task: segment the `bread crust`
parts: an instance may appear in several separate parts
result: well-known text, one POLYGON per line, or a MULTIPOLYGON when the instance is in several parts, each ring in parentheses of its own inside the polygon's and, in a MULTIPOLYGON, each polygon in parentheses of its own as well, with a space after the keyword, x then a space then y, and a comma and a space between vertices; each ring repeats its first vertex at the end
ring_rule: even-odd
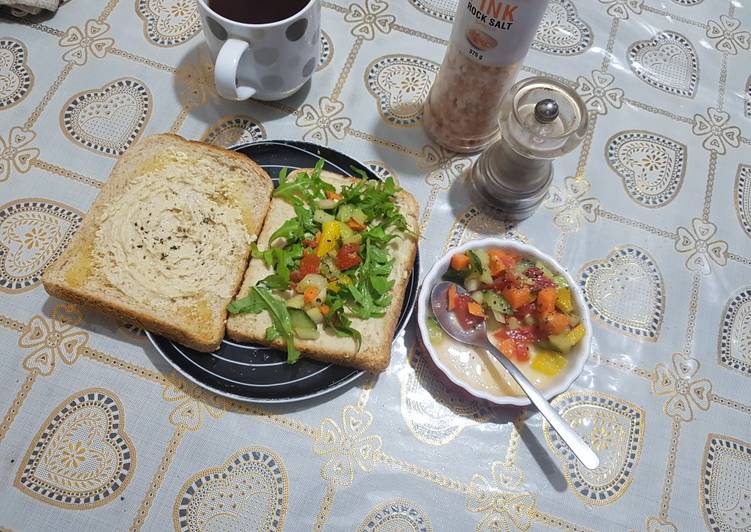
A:
MULTIPOLYGON (((242 154, 199 142, 186 140, 175 134, 162 134, 148 137, 121 157, 113 169, 109 179, 87 213, 79 230, 63 253, 43 274, 42 283, 50 295, 110 314, 198 351, 207 352, 217 349, 224 335, 226 316, 226 304, 221 313, 205 330, 196 330, 191 323, 181 323, 172 315, 163 317, 150 310, 147 303, 117 297, 91 289, 73 286, 65 280, 65 272, 72 262, 92 244, 98 228, 98 220, 105 206, 120 197, 133 175, 128 171, 129 165, 150 148, 162 145, 173 147, 177 145, 182 150, 194 151, 199 150, 204 154, 211 153, 244 169, 253 186, 254 196, 246 199, 253 205, 258 216, 252 220, 251 233, 256 236, 263 223, 273 187, 273 182, 266 172, 254 162, 242 154)), ((243 254, 243 259, 237 266, 233 279, 232 293, 236 292, 246 269, 250 254, 249 244, 243 254)))
MULTIPOLYGON (((340 338, 323 330, 318 340, 304 340, 296 339, 295 344, 304 356, 318 360, 372 372, 382 372, 390 362, 391 346, 417 250, 417 242, 419 207, 414 197, 403 189, 397 195, 397 202, 415 236, 395 239, 400 249, 399 260, 392 272, 395 284, 391 292, 392 300, 383 317, 366 320, 353 319, 353 326, 359 330, 364 325, 376 334, 364 334, 361 349, 357 352, 354 340, 348 337, 340 338)), ((284 349, 283 340, 266 341, 265 330, 272 323, 266 312, 259 314, 245 314, 231 315, 227 321, 227 335, 235 341, 258 343, 284 349)), ((260 249, 267 249, 269 236, 289 217, 278 219, 275 214, 280 210, 280 204, 289 205, 283 200, 274 198, 258 241, 260 249)), ((254 284, 269 272, 260 259, 251 259, 250 264, 238 296, 243 298, 254 284)), ((348 178, 329 172, 322 172, 322 178, 338 188, 345 184, 357 182, 358 178, 348 178)), ((312 170, 302 168, 299 172, 312 170)))

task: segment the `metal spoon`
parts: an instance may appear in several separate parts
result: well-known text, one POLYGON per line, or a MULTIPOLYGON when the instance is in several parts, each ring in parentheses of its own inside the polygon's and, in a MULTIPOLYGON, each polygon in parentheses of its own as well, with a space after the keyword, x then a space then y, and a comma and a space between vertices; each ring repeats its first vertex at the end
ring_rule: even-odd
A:
MULTIPOLYGON (((516 381, 538 410, 566 443, 582 464, 589 469, 596 469, 600 463, 597 455, 558 413, 539 391, 510 360, 499 351, 488 338, 485 322, 469 331, 463 329, 459 324, 454 314, 447 309, 448 301, 448 288, 455 283, 441 282, 434 286, 431 295, 431 306, 434 315, 445 332, 454 339, 462 343, 479 347, 485 349, 493 355, 516 381)), ((467 293, 462 286, 456 285, 457 293, 462 294, 467 293)))

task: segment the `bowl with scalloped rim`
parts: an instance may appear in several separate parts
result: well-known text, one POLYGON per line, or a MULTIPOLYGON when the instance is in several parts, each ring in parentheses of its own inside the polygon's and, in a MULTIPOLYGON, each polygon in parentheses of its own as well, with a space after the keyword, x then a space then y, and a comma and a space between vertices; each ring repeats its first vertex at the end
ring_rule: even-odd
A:
POLYGON ((502 386, 497 383, 512 379, 496 360, 491 360, 493 355, 480 353, 473 347, 467 345, 467 351, 475 351, 479 358, 476 367, 487 373, 471 375, 455 364, 456 356, 440 350, 431 342, 427 322, 428 317, 432 315, 430 301, 430 295, 434 285, 441 281, 442 276, 449 269, 451 258, 454 254, 481 248, 498 248, 514 251, 533 261, 541 261, 554 273, 562 275, 570 287, 575 312, 579 315, 586 330, 585 336, 565 355, 568 362, 566 366, 559 374, 544 381, 539 387, 544 396, 549 400, 568 389, 581 373, 589 356, 592 333, 592 327, 589 312, 581 290, 569 274, 556 260, 532 246, 512 240, 495 238, 486 238, 468 242, 460 246, 452 248, 436 262, 425 277, 418 299, 418 325, 422 343, 435 365, 452 382, 474 396, 501 405, 525 406, 530 404, 529 399, 519 390, 519 395, 510 394, 506 385, 502 386), (497 389, 493 389, 494 381, 497 389), (482 380, 489 384, 482 384, 482 380))

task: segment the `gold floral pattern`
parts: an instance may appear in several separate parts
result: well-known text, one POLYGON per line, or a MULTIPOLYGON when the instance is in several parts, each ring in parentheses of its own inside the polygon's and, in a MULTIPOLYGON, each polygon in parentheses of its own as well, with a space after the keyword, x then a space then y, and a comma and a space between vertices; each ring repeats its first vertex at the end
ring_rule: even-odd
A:
POLYGON ((582 98, 585 103, 588 110, 601 115, 606 115, 609 107, 620 109, 624 93, 622 89, 616 87, 612 87, 615 79, 613 75, 605 72, 594 70, 589 78, 580 75, 576 81, 576 90, 582 98))
POLYGON ((32 440, 16 476, 15 486, 24 493, 53 506, 71 509, 88 509, 106 504, 117 498, 130 481, 136 463, 135 448, 125 430, 125 415, 122 403, 113 392, 96 387, 75 393, 60 403, 53 411, 32 440))
POLYGON ((698 218, 692 220, 692 229, 684 227, 678 227, 675 248, 678 252, 690 254, 685 264, 689 270, 697 271, 705 275, 711 273, 712 263, 721 266, 725 266, 727 262, 727 255, 728 246, 725 241, 712 239, 717 231, 717 227, 712 223, 698 218))
POLYGON ((443 190, 448 190, 454 180, 460 177, 471 165, 471 161, 468 157, 450 152, 439 146, 429 145, 425 145, 422 150, 423 159, 420 163, 421 168, 427 172, 425 180, 428 185, 443 190))
POLYGON ((190 383, 179 377, 173 372, 168 379, 162 392, 163 399, 169 402, 176 402, 177 406, 172 410, 169 416, 169 422, 178 429, 190 431, 196 431, 200 429, 206 416, 216 419, 223 417, 226 410, 226 400, 194 384, 190 383))
POLYGON ((641 14, 644 2, 644 0, 599 0, 600 3, 607 5, 607 13, 616 18, 624 20, 629 19, 630 13, 637 14, 641 14))
POLYGON ((316 432, 313 444, 313 451, 322 456, 330 456, 321 469, 321 477, 337 486, 345 487, 351 485, 354 477, 355 465, 362 471, 372 471, 375 466, 375 456, 380 451, 382 443, 380 436, 366 434, 373 421, 373 415, 364 409, 352 406, 347 406, 343 409, 341 427, 331 418, 324 419, 320 424, 316 432))
POLYGON ((706 379, 697 379, 696 376, 700 367, 698 360, 686 356, 680 353, 674 353, 672 357, 672 370, 660 363, 656 366, 652 383, 652 390, 655 395, 669 397, 663 408, 665 414, 669 416, 679 418, 684 421, 691 421, 694 417, 694 408, 701 410, 708 410, 710 403, 710 395, 712 388, 711 382, 706 379))
POLYGON ((21 102, 30 92, 34 78, 31 70, 27 63, 28 53, 23 43, 14 39, 6 38, 0 38, 0 110, 8 109, 21 102))
POLYGON ((712 152, 722 155, 726 154, 728 147, 738 148, 740 145, 740 139, 741 131, 739 127, 727 125, 730 119, 729 113, 715 108, 708 108, 706 116, 698 113, 694 115, 692 130, 694 134, 705 138, 701 146, 712 152))
POLYGON ((83 33, 77 26, 69 27, 59 41, 59 46, 69 49, 63 54, 63 59, 68 62, 73 63, 80 66, 85 64, 90 54, 99 59, 103 58, 114 44, 114 39, 103 36, 108 32, 110 28, 109 24, 92 19, 85 22, 83 33))
POLYGON ((25 327, 23 332, 19 339, 18 344, 21 348, 33 350, 23 360, 23 367, 29 371, 35 371, 42 375, 51 375, 58 360, 68 365, 74 364, 79 358, 81 349, 88 343, 89 334, 77 329, 83 318, 82 314, 78 307, 72 304, 61 304, 54 308, 50 321, 42 316, 34 316, 25 327))
POLYGON ((137 0, 136 11, 144 23, 144 36, 153 44, 164 47, 176 46, 185 43, 197 35, 201 29, 199 16, 195 0, 137 0))
POLYGON ((296 121, 297 126, 307 129, 303 136, 303 140, 328 144, 330 136, 337 140, 341 140, 347 135, 347 130, 351 124, 351 119, 343 116, 338 116, 344 109, 344 104, 340 101, 325 97, 320 98, 318 108, 316 108, 309 104, 304 104, 296 121))
POLYGON ((185 481, 174 502, 173 521, 175 530, 182 532, 221 530, 262 530, 271 532, 283 529, 287 508, 289 492, 289 483, 286 469, 280 457, 270 449, 262 447, 243 448, 233 454, 218 468, 204 469, 185 481))
POLYGON ((20 198, 17 200, 0 206, 0 291, 16 293, 33 288, 38 285, 43 271, 56 259, 78 229, 82 220, 82 214, 77 210, 62 204, 48 200, 33 198, 20 198))
POLYGON ((528 530, 531 526, 535 509, 535 496, 523 488, 524 476, 521 470, 514 466, 510 466, 501 462, 494 462, 491 467, 491 479, 479 474, 473 475, 466 505, 468 511, 485 514, 483 518, 477 526, 478 531, 510 530, 512 523, 517 529, 528 530))
POLYGON ((747 31, 739 29, 741 24, 740 20, 720 14, 719 21, 709 20, 707 24, 706 36, 713 41, 717 50, 733 55, 737 54, 741 50, 748 50, 751 46, 751 34, 747 31))
POLYGON ((0 182, 7 180, 13 167, 19 172, 24 174, 29 171, 34 160, 38 158, 40 151, 38 148, 28 146, 36 138, 36 133, 32 130, 20 127, 12 127, 8 135, 7 141, 0 137, 0 182))
POLYGON ((376 505, 366 516, 358 528, 356 532, 432 532, 431 521, 422 507, 408 500, 399 498, 376 505))
POLYGON ((354 3, 350 4, 347 12, 344 17, 345 21, 353 23, 352 34, 365 40, 373 40, 377 33, 389 34, 396 19, 394 15, 386 13, 389 6, 388 3, 382 0, 365 0, 364 6, 354 3))
POLYGON ((544 207, 555 212, 554 223, 564 231, 571 232, 579 231, 584 221, 594 223, 597 219, 597 214, 599 207, 599 200, 592 197, 585 197, 591 188, 591 183, 583 178, 566 177, 562 188, 552 185, 543 203, 544 207))

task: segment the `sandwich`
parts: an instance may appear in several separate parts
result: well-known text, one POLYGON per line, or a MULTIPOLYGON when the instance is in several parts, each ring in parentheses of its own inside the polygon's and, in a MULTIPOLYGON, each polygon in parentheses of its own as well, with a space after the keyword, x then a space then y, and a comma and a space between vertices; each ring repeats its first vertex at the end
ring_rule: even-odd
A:
POLYGON ((45 288, 51 295, 109 313, 198 351, 208 352, 217 348, 224 336, 228 305, 236 294, 249 260, 251 245, 260 231, 274 185, 267 173, 245 155, 168 134, 149 136, 120 158, 73 240, 60 257, 45 272, 42 279, 45 288))
POLYGON ((391 178, 381 182, 323 172, 321 160, 316 168, 298 170, 285 177, 283 173, 270 205, 264 226, 253 249, 251 261, 237 297, 229 307, 227 335, 234 340, 259 343, 286 349, 289 362, 294 362, 300 354, 315 359, 374 372, 383 371, 390 362, 391 345, 417 248, 418 206, 413 196, 398 187, 391 178))

